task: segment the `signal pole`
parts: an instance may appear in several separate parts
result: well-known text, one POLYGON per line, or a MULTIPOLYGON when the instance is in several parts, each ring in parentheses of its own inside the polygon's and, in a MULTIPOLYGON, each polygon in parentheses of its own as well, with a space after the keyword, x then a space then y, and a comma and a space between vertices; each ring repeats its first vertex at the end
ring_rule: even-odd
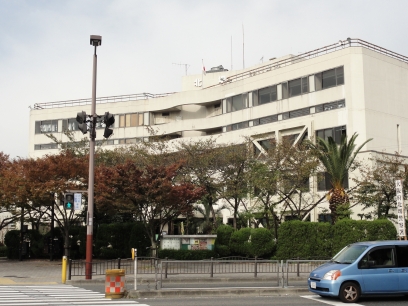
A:
POLYGON ((97 63, 97 56, 96 52, 97 46, 100 46, 102 38, 98 35, 90 35, 90 44, 94 46, 93 67, 92 94, 91 118, 90 129, 90 139, 89 162, 89 169, 88 192, 88 208, 86 224, 87 224, 86 256, 86 260, 85 279, 92 279, 92 256, 93 234, 93 225, 94 203, 94 164, 95 142, 96 134, 95 129, 97 117, 96 112, 96 85, 97 63))

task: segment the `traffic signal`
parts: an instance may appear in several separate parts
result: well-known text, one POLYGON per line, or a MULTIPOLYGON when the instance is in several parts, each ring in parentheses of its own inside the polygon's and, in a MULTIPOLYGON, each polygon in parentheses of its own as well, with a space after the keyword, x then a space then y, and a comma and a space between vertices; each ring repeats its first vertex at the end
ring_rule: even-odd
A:
POLYGON ((76 121, 78 122, 78 129, 84 134, 88 133, 87 132, 86 116, 86 112, 84 111, 77 113, 76 121))
POLYGON ((114 116, 115 115, 108 113, 110 112, 105 112, 104 118, 103 121, 105 125, 105 128, 103 136, 106 138, 108 138, 112 135, 113 131, 113 130, 109 128, 110 126, 114 124, 115 121, 114 116))
POLYGON ((65 193, 64 198, 64 209, 67 210, 72 210, 74 207, 74 194, 72 193, 65 193))

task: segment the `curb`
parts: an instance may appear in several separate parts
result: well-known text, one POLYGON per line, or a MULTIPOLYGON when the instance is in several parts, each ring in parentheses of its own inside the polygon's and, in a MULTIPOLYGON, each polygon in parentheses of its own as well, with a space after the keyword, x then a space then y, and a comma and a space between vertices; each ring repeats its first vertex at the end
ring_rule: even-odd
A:
POLYGON ((131 290, 127 292, 125 297, 128 299, 153 298, 157 298, 200 297, 212 297, 216 296, 223 297, 248 296, 280 296, 301 295, 310 293, 307 288, 279 288, 231 288, 209 289, 203 289, 199 288, 195 289, 172 289, 150 290, 131 290))

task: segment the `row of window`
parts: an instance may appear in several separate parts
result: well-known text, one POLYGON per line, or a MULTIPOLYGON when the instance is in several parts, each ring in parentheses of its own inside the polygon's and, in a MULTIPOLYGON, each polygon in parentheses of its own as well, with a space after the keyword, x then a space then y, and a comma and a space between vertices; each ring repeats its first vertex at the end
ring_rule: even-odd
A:
MULTIPOLYGON (((298 109, 292 111, 274 115, 258 118, 248 121, 241 122, 226 126, 225 129, 226 132, 247 128, 250 126, 250 122, 252 121, 252 126, 256 126, 275 122, 279 121, 279 116, 281 116, 281 120, 285 120, 298 117, 309 115, 311 114, 311 110, 312 106, 307 108, 298 109)), ((345 100, 340 100, 334 102, 326 103, 314 106, 315 112, 321 112, 333 110, 340 108, 345 108, 345 100)))
MULTIPOLYGON (((142 126, 144 122, 144 118, 143 113, 132 113, 128 114, 119 115, 119 128, 126 127, 131 127, 142 126)), ((35 134, 46 133, 54 133, 58 132, 58 120, 47 120, 43 121, 35 121, 35 134)), ((78 131, 78 123, 75 118, 70 118, 68 119, 62 119, 62 131, 78 131)), ((105 124, 100 120, 96 124, 96 128, 99 129, 105 128, 105 124)), ((115 128, 115 124, 111 126, 115 128)))
MULTIPOLYGON (((226 99, 226 112, 228 113, 244 109, 249 107, 249 94, 252 94, 253 106, 261 105, 275 101, 279 99, 278 90, 278 85, 272 85, 255 91, 234 96, 226 99)), ((316 91, 344 84, 344 69, 342 66, 332 69, 317 73, 310 77, 314 77, 316 91)), ((281 83, 281 98, 284 99, 307 93, 310 91, 309 80, 309 76, 299 78, 281 83)), ((119 128, 143 126, 144 122, 144 113, 131 113, 119 115, 119 128)), ((58 120, 35 121, 35 134, 46 133, 53 133, 58 132, 58 120)), ((78 130, 78 124, 75 118, 62 119, 62 130, 74 131, 78 130)), ((303 109, 282 114, 284 119, 287 119, 305 115, 311 111, 308 107, 303 109)), ((324 111, 328 108, 345 107, 338 105, 331 105, 327 104, 316 108, 316 112, 324 111)), ((266 119, 268 123, 278 120, 272 116, 266 119)), ((98 122, 96 128, 104 128, 103 122, 98 122)), ((161 116, 169 116, 168 111, 161 116)), ((244 127, 235 127, 239 129, 244 127)), ((256 121, 254 125, 258 124, 256 121)))
MULTIPOLYGON (((276 101, 279 99, 285 99, 303 94, 310 93, 309 78, 309 76, 303 77, 281 83, 281 92, 278 94, 278 85, 274 85, 254 91, 250 93, 245 93, 231 97, 226 99, 226 112, 232 112, 247 108, 249 107, 249 94, 252 94, 253 107, 276 101)), ((343 66, 314 74, 310 77, 314 77, 315 91, 321 90, 344 84, 344 70, 343 66)))
MULTIPOLYGON (((108 145, 129 144, 133 144, 144 141, 143 140, 143 138, 124 138, 120 139, 113 139, 101 140, 97 140, 96 143, 97 146, 104 145, 108 145)), ((34 146, 34 150, 43 150, 58 149, 58 144, 54 143, 51 143, 47 144, 35 144, 34 146)))

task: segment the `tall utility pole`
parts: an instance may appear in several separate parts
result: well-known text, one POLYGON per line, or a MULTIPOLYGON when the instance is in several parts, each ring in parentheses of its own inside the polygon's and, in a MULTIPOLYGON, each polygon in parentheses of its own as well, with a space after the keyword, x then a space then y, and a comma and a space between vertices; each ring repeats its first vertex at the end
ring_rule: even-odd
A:
POLYGON ((94 46, 93 67, 92 92, 91 120, 90 125, 90 139, 89 162, 89 170, 88 193, 88 201, 87 224, 86 256, 86 268, 85 273, 86 279, 92 279, 92 255, 93 233, 93 224, 94 202, 94 164, 95 142, 96 134, 95 130, 97 118, 96 111, 96 86, 97 64, 97 56, 96 51, 97 47, 101 45, 102 36, 96 35, 90 35, 90 44, 94 46))

